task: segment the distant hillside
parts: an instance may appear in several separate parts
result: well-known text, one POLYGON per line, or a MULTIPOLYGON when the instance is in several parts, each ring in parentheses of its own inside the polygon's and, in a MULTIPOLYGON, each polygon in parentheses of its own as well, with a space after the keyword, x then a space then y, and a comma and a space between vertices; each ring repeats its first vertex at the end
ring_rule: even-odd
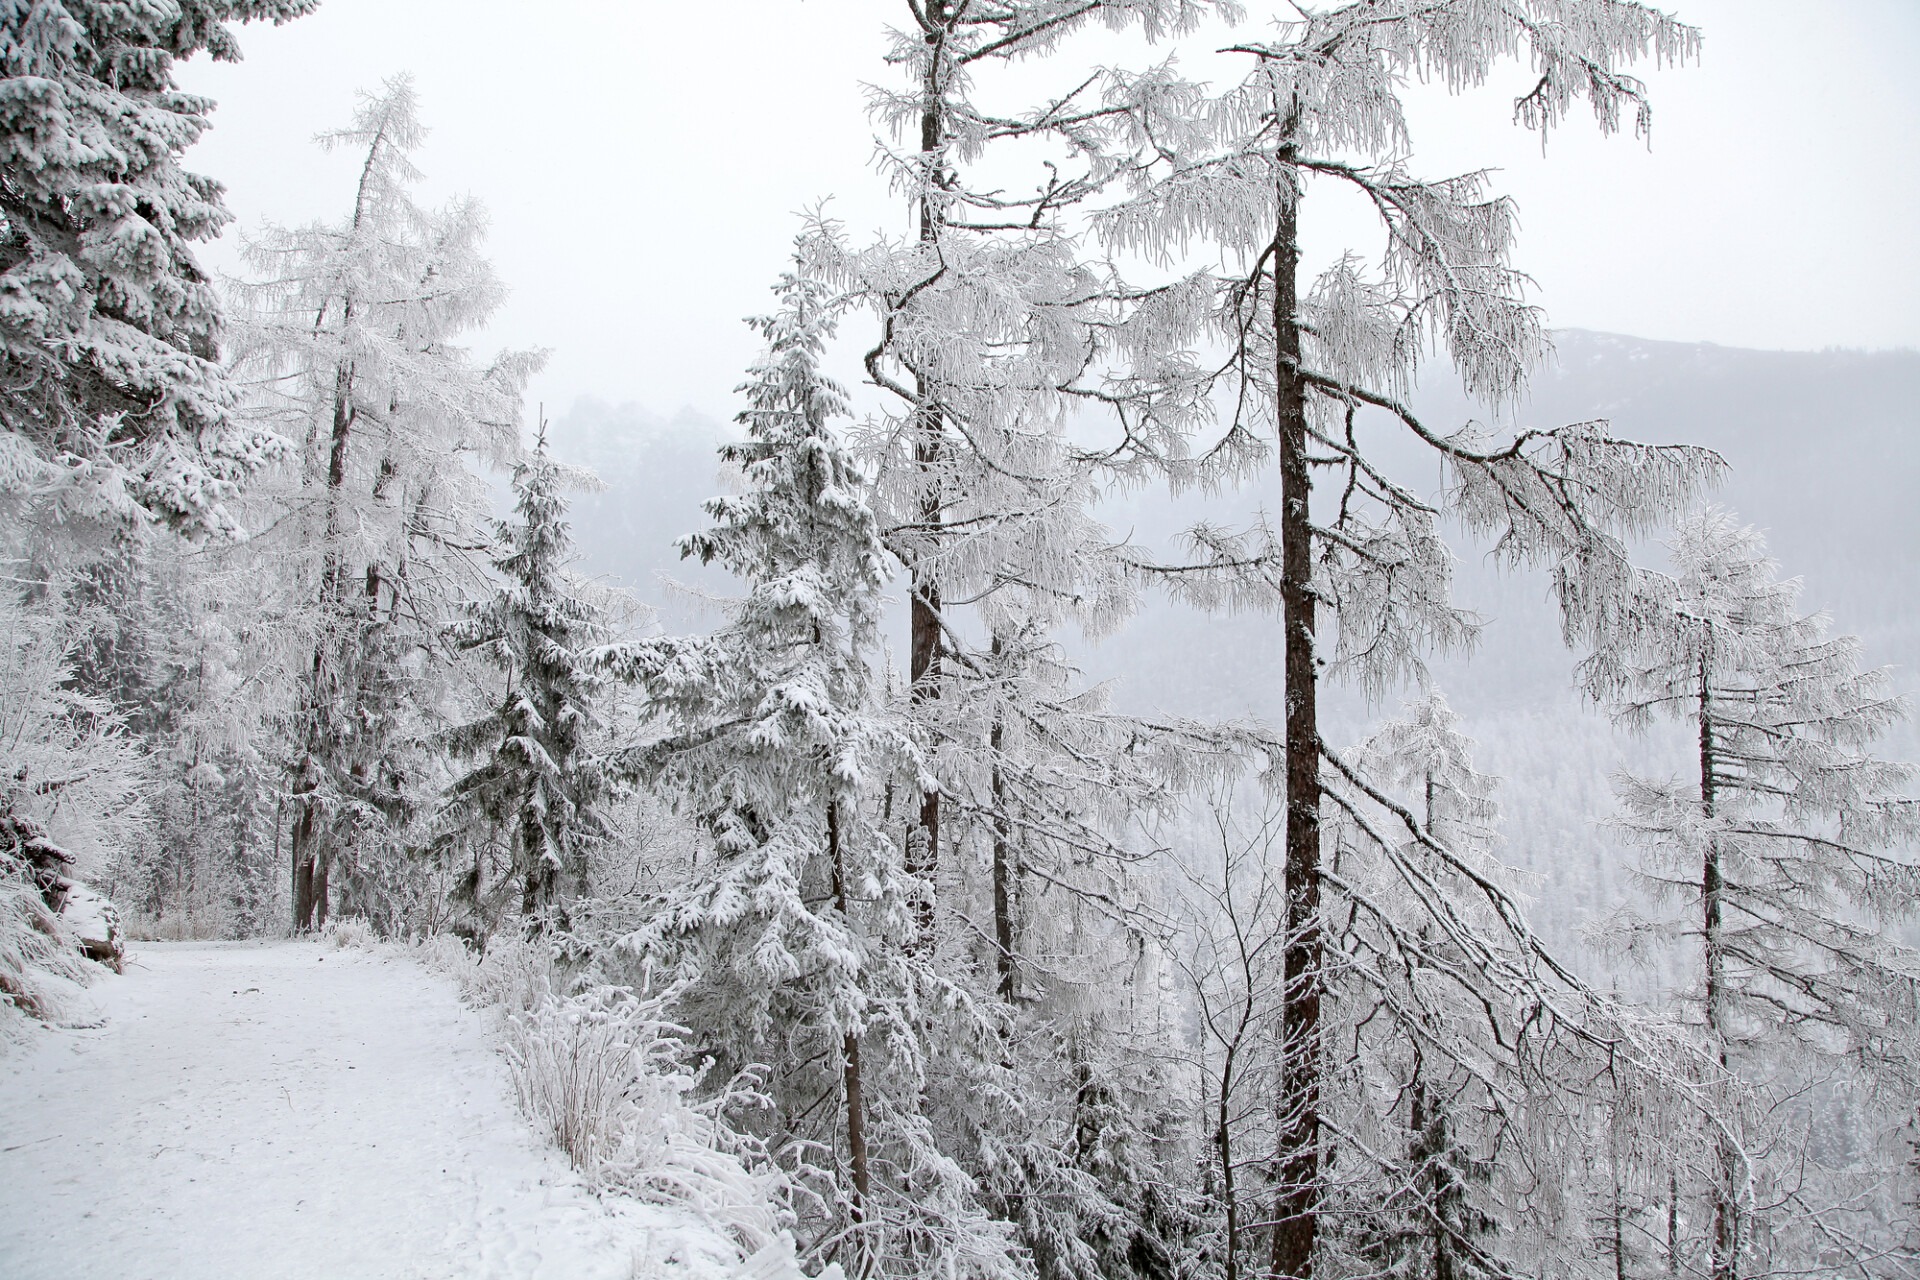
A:
MULTIPOLYGON (((1785 573, 1805 578, 1807 606, 1831 612, 1839 628, 1862 636, 1871 662, 1920 670, 1920 353, 1778 353, 1657 342, 1584 332, 1557 334, 1558 362, 1536 380, 1530 400, 1511 416, 1522 425, 1543 427, 1606 417, 1616 434, 1651 442, 1691 442, 1717 449, 1731 466, 1727 482, 1715 497, 1764 530, 1785 573)), ((1496 621, 1477 660, 1443 665, 1445 685, 1457 695, 1492 707, 1521 705, 1563 685, 1567 665, 1541 577, 1495 573, 1463 539, 1458 576, 1459 599, 1496 621)), ((1115 677, 1152 670, 1154 698, 1219 714, 1278 709, 1278 688, 1221 681, 1222 670, 1246 670, 1228 655, 1260 653, 1264 621, 1205 619, 1154 608, 1149 628, 1132 627, 1091 660, 1115 677)), ((1277 475, 1186 511, 1230 523, 1278 500, 1277 475)), ((1158 534, 1176 523, 1158 495, 1131 495, 1110 504, 1110 524, 1158 534)), ((1438 384, 1415 396, 1415 409, 1429 425, 1452 430, 1474 414, 1455 386, 1438 384)), ((1430 493, 1439 486, 1436 466, 1383 438, 1382 454, 1403 464, 1395 474, 1416 491, 1430 493)), ((1658 546, 1644 550, 1649 564, 1661 559, 1658 546)))
POLYGON ((602 490, 574 495, 571 512, 574 541, 580 555, 576 570, 629 592, 654 610, 659 627, 673 634, 710 628, 711 616, 696 599, 668 587, 667 577, 691 587, 725 593, 733 585, 729 575, 679 559, 674 543, 708 523, 701 504, 724 489, 717 449, 725 437, 721 426, 688 410, 665 420, 634 404, 615 406, 584 398, 552 425, 550 435, 556 455, 568 463, 590 468, 606 486, 602 490))
MULTIPOLYGON (((1805 578, 1807 607, 1829 610, 1838 629, 1862 636, 1871 663, 1895 665, 1908 689, 1920 682, 1920 352, 1761 352, 1563 331, 1556 365, 1537 379, 1530 400, 1509 416, 1530 427, 1607 417, 1618 434, 1654 442, 1693 442, 1720 450, 1732 471, 1718 498, 1764 529, 1785 572, 1805 578)), ((1625 758, 1682 768, 1686 752, 1677 740, 1625 741, 1576 703, 1568 686, 1571 667, 1540 576, 1497 574, 1470 546, 1460 542, 1459 597, 1490 620, 1484 644, 1472 660, 1439 663, 1435 676, 1482 745, 1482 765, 1506 778, 1507 858, 1534 878, 1538 927, 1575 953, 1579 926, 1621 901, 1632 880, 1625 860, 1597 821, 1612 808, 1606 775, 1625 758)), ((661 589, 662 573, 724 593, 725 577, 681 564, 672 539, 704 524, 700 501, 721 489, 714 449, 723 436, 720 426, 687 414, 671 420, 588 401, 555 424, 554 439, 562 456, 597 469, 608 488, 578 500, 574 523, 586 570, 624 584, 657 608, 668 631, 710 625, 698 606, 661 589)), ((1277 719, 1281 709, 1277 631, 1267 617, 1209 618, 1154 601, 1122 631, 1093 647, 1076 645, 1090 679, 1111 681, 1120 706, 1217 717, 1247 715, 1277 719)), ((1277 475, 1229 494, 1173 504, 1159 492, 1115 495, 1103 510, 1112 528, 1150 542, 1201 516, 1228 524, 1277 501, 1277 475)), ((1331 696, 1326 731, 1335 742, 1355 738, 1383 711, 1337 691, 1331 696)), ((1458 390, 1435 381, 1414 403, 1434 426, 1456 428, 1471 412, 1458 390)), ((1433 463, 1394 449, 1409 485, 1430 492, 1439 482, 1433 463)), ((1895 749, 1920 757, 1920 733, 1908 728, 1895 749)))

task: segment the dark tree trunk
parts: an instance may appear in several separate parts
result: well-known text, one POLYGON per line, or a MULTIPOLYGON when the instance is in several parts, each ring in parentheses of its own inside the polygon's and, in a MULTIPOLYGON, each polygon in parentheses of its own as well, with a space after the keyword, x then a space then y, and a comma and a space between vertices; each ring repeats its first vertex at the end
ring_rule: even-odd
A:
MULTIPOLYGON (((861 1039, 854 1031, 843 1033, 842 1068, 849 1164, 853 1190, 850 1212, 855 1231, 855 1280, 862 1280, 871 1274, 869 1244, 860 1230, 864 1225, 870 1200, 870 1165, 865 1129, 865 1111, 860 1057, 861 1039)), ((843 922, 847 921, 849 908, 844 861, 839 834, 838 801, 827 804, 827 836, 834 898, 843 922)))
MULTIPOLYGON (((994 808, 992 820, 992 892, 998 987, 1001 998, 1010 1002, 1016 998, 1019 980, 1012 905, 1014 869, 1011 864, 1012 856, 1011 823, 1007 812, 1008 798, 1001 758, 1005 740, 1005 726, 997 717, 989 733, 992 761, 990 782, 994 808)), ((996 635, 991 644, 996 661, 1005 657, 1005 643, 996 635)))
POLYGON ((1679 1215, 1677 1173, 1670 1165, 1669 1172, 1669 1195, 1667 1205, 1666 1236, 1666 1258, 1668 1275, 1677 1275, 1679 1271, 1679 1215))
MULTIPOLYGON (((1718 842, 1709 832, 1703 853, 1702 874, 1703 952, 1705 1019, 1723 1070, 1729 1063, 1726 1034, 1723 923, 1723 873, 1718 842)), ((1714 1190, 1714 1206, 1709 1272, 1713 1280, 1738 1280, 1741 1225, 1736 1186, 1740 1170, 1740 1155, 1726 1135, 1717 1137, 1718 1177, 1714 1190)), ((1699 754, 1701 813, 1710 824, 1716 815, 1717 794, 1711 684, 1714 643, 1712 623, 1704 623, 1699 665, 1699 754)))
POLYGON ((328 921, 330 904, 329 885, 330 859, 324 848, 314 860, 312 877, 313 929, 323 929, 328 921))
POLYGON ((1232 1140, 1232 1089, 1238 1042, 1238 1037, 1228 1049, 1222 1068, 1215 1125, 1215 1139, 1221 1171, 1221 1198, 1224 1209, 1225 1236, 1222 1263, 1224 1280, 1239 1280, 1241 1250, 1239 1212, 1232 1140))
POLYGON ((1317 687, 1306 390, 1300 369, 1301 338, 1297 315, 1298 181, 1290 145, 1280 152, 1280 208, 1272 247, 1272 321, 1275 339, 1276 418, 1281 474, 1282 621, 1284 636, 1286 816, 1285 869, 1287 934, 1283 965, 1283 1046, 1276 1169, 1278 1176, 1271 1270, 1276 1279, 1311 1280, 1321 1202, 1320 1147, 1321 1007, 1324 945, 1320 921, 1321 793, 1317 723, 1317 687))
MULTIPOLYGON (((321 633, 315 644, 307 700, 306 744, 295 787, 296 814, 291 836, 293 872, 294 928, 302 933, 325 925, 327 888, 319 794, 322 755, 331 745, 338 682, 334 679, 333 651, 341 642, 337 630, 344 589, 344 561, 339 543, 343 532, 340 503, 348 469, 349 451, 355 418, 352 393, 354 373, 351 363, 337 367, 326 477, 325 520, 320 597, 321 633)), ((354 309, 350 300, 343 310, 349 323, 354 309)))
MULTIPOLYGON (((304 932, 312 928, 313 904, 314 839, 316 820, 315 805, 310 792, 297 791, 294 798, 296 811, 291 831, 290 850, 292 885, 293 922, 296 931, 304 932)), ((296 784, 304 787, 304 781, 296 784)))
POLYGON ((307 932, 315 927, 315 870, 320 857, 323 834, 321 827, 322 814, 318 795, 318 768, 311 741, 296 773, 292 797, 294 816, 290 832, 290 857, 292 872, 293 924, 296 932, 307 932))
MULTIPOLYGON (((921 475, 920 515, 924 547, 911 567, 910 664, 911 699, 917 708, 927 709, 940 698, 941 593, 936 566, 944 507, 940 468, 944 454, 942 413, 931 381, 924 372, 916 374, 916 462, 921 475)), ((954 23, 951 0, 931 0, 921 9, 923 34, 931 55, 922 88, 921 152, 927 186, 918 205, 918 234, 922 245, 937 246, 942 215, 931 192, 938 179, 944 128, 941 52, 954 23)), ((939 857, 941 809, 938 789, 924 791, 915 826, 907 838, 907 870, 926 886, 916 904, 917 947, 931 946, 934 919, 933 884, 939 857)))

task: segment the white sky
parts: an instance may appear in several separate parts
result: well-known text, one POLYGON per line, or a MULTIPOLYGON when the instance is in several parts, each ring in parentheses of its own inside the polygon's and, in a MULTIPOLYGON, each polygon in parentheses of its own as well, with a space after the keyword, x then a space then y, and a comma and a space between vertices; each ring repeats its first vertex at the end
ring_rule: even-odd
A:
MULTIPOLYGON (((755 342, 739 318, 764 309, 801 209, 824 197, 853 230, 904 230, 905 213, 875 174, 861 83, 888 79, 880 30, 905 9, 897 0, 539 0, 327 0, 318 13, 281 28, 243 28, 241 65, 188 64, 183 82, 222 104, 190 164, 224 182, 240 227, 338 217, 351 198, 353 158, 320 154, 310 137, 348 120, 357 90, 402 70, 414 73, 432 135, 418 157, 427 200, 472 192, 493 212, 490 255, 513 295, 480 345, 547 346, 555 353, 529 393, 557 416, 583 394, 724 419, 755 342)), ((1413 111, 1415 171, 1436 175, 1487 165, 1503 170, 1495 184, 1519 200, 1524 232, 1517 263, 1535 277, 1552 325, 1767 348, 1920 346, 1920 0, 1671 0, 1677 13, 1705 29, 1703 63, 1672 73, 1647 70, 1656 110, 1651 148, 1623 135, 1603 140, 1584 118, 1557 135, 1543 159, 1537 139, 1508 123, 1524 69, 1463 100, 1419 89, 1413 111)), ((1181 49, 1184 69, 1222 84, 1240 72, 1211 39, 1181 49)), ((210 264, 233 269, 229 244, 208 251, 210 264)), ((1331 219, 1320 228, 1323 253, 1335 247, 1331 219)), ((1139 45, 1113 57, 1146 61, 1139 45)), ((1257 16, 1280 6, 1249 0, 1257 16)))

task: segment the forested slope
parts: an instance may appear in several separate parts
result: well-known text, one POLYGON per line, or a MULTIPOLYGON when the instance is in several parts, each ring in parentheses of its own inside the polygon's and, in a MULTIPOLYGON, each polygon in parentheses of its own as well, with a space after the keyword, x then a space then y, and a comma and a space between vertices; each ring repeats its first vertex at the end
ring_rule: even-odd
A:
MULTIPOLYGON (((1805 579, 1804 603, 1862 639, 1868 664, 1893 666, 1901 688, 1920 688, 1920 610, 1912 595, 1920 537, 1920 454, 1907 446, 1920 430, 1920 352, 1756 351, 1571 330, 1555 334, 1556 358, 1512 416, 1524 425, 1551 425, 1603 417, 1629 439, 1707 444, 1730 463, 1726 482, 1714 497, 1766 532, 1783 574, 1805 579)), ((1597 971, 1606 963, 1581 942, 1581 929, 1635 893, 1627 853, 1600 822, 1614 811, 1608 775, 1625 762, 1680 768, 1687 758, 1684 734, 1624 735, 1578 699, 1544 576, 1503 571, 1484 558, 1463 558, 1455 581, 1462 601, 1492 621, 1476 654, 1437 662, 1434 675, 1480 745, 1480 765, 1502 779, 1504 858, 1531 876, 1535 927, 1597 971)), ((667 580, 725 593, 726 576, 681 560, 671 544, 701 524, 700 502, 723 485, 713 452, 728 431, 688 409, 664 419, 639 406, 582 401, 554 424, 558 446, 602 477, 606 489, 580 495, 572 513, 584 569, 652 604, 667 632, 708 626, 713 612, 667 580)), ((1281 711, 1281 680, 1244 678, 1278 652, 1275 623, 1266 616, 1210 617, 1155 599, 1115 635, 1076 648, 1086 672, 1109 681, 1120 707, 1219 718, 1252 715, 1276 723, 1281 711)), ((1173 501, 1160 490, 1111 494, 1101 513, 1114 533, 1160 546, 1197 512, 1228 522, 1277 502, 1275 486, 1266 483, 1173 501)), ((1449 378, 1432 372, 1415 398, 1419 413, 1438 426, 1457 427, 1471 410, 1449 378)), ((1329 736, 1351 741, 1399 702, 1371 708, 1351 691, 1334 691, 1329 736)), ((1914 728, 1898 726, 1888 750, 1907 759, 1920 753, 1914 728)), ((1661 564, 1665 550, 1654 540, 1637 549, 1644 563, 1661 564)))

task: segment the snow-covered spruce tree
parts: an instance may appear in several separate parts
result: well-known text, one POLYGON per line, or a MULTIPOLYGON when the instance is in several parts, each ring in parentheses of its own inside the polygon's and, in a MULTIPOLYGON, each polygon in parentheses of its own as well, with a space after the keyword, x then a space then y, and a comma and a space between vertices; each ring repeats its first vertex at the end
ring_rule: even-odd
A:
MULTIPOLYGON (((1620 68, 1635 57, 1681 60, 1696 48, 1696 33, 1645 5, 1607 0, 1548 0, 1492 6, 1473 0, 1372 0, 1305 12, 1271 38, 1242 45, 1253 72, 1219 99, 1160 70, 1116 86, 1136 130, 1129 144, 1136 194, 1101 214, 1101 228, 1114 248, 1172 262, 1185 250, 1214 246, 1238 267, 1222 275, 1210 332, 1172 329, 1180 314, 1163 310, 1162 346, 1224 349, 1202 388, 1235 412, 1203 461, 1255 460, 1269 437, 1279 445, 1280 499, 1276 523, 1238 534, 1202 525, 1193 536, 1210 568, 1180 577, 1206 603, 1271 603, 1281 617, 1286 710, 1288 943, 1284 960, 1286 1053, 1269 1273, 1298 1280, 1318 1274, 1333 1170, 1353 1157, 1326 1109, 1332 983, 1362 978, 1332 963, 1328 927, 1349 909, 1323 848, 1323 806, 1364 807, 1372 784, 1326 749, 1319 734, 1317 689, 1323 679, 1351 679, 1373 694, 1419 671, 1422 652, 1468 645, 1477 621, 1450 604, 1445 520, 1490 538, 1504 562, 1558 568, 1566 627, 1576 637, 1591 629, 1590 607, 1629 575, 1621 539, 1678 507, 1714 473, 1718 460, 1702 449, 1645 447, 1616 439, 1597 421, 1497 438, 1474 424, 1452 431, 1421 421, 1404 403, 1421 360, 1437 346, 1481 399, 1509 403, 1546 352, 1541 323, 1510 260, 1514 209, 1489 193, 1485 174, 1422 181, 1402 163, 1410 139, 1398 92, 1403 76, 1420 74, 1466 90, 1517 53, 1533 84, 1517 104, 1520 123, 1546 131, 1584 96, 1609 132, 1629 110, 1642 131, 1649 120, 1642 86, 1620 68), (1313 282, 1300 279, 1300 204, 1320 182, 1356 190, 1378 214, 1385 244, 1375 267, 1350 254, 1313 282), (1448 488, 1433 502, 1387 474, 1378 435, 1399 435, 1446 468, 1448 488)), ((1115 378, 1108 391, 1144 444, 1190 436, 1187 423, 1160 415, 1205 399, 1115 378)), ((1419 931, 1394 934, 1395 952, 1368 960, 1367 969, 1408 961, 1419 931)), ((1476 963, 1503 966, 1476 941, 1476 963)), ((1176 476, 1196 464, 1175 454, 1176 476)))
MULTIPOLYGON (((1672 573, 1640 572, 1619 631, 1581 665, 1584 687, 1629 727, 1645 730, 1657 717, 1682 724, 1697 738, 1697 770, 1677 780, 1620 774, 1621 826, 1644 851, 1643 876, 1657 897, 1678 907, 1676 917, 1628 922, 1628 928, 1698 940, 1695 1008, 1714 1055, 1776 1097, 1775 1122, 1837 1070, 1849 1078, 1866 1113, 1884 1118, 1864 1142, 1864 1164, 1889 1168, 1893 1141, 1920 1105, 1920 952, 1900 942, 1900 926, 1920 913, 1920 801, 1911 792, 1914 769, 1874 757, 1873 742, 1907 712, 1883 670, 1861 671, 1859 641, 1830 634, 1827 618, 1798 612, 1799 581, 1779 579, 1760 534, 1721 508, 1708 508, 1680 520, 1669 543, 1672 573)), ((1860 1275, 1910 1245, 1885 1219, 1889 1192, 1848 1187, 1834 1157, 1762 1124, 1745 1130, 1730 1124, 1719 1129, 1707 1175, 1703 1270, 1726 1280, 1780 1266, 1860 1275)))
POLYGON ((233 527, 225 503, 270 452, 271 436, 233 417, 234 397, 220 364, 221 303, 194 257, 193 245, 217 236, 228 219, 218 183, 180 168, 180 155, 204 133, 212 103, 175 87, 175 63, 200 53, 229 62, 241 56, 229 24, 262 20, 280 23, 310 11, 317 0, 184 0, 134 5, 99 0, 9 0, 0 11, 0 372, 8 391, 0 412, 0 495, 51 501, 59 512, 123 519, 148 515, 193 536, 233 527))
MULTIPOLYGON (((95 531, 72 527, 66 551, 48 557, 42 580, 63 626, 76 636, 70 687, 109 701, 149 758, 149 820, 142 840, 117 862, 106 886, 129 914, 132 928, 168 936, 253 936, 284 920, 276 831, 284 780, 277 762, 279 720, 285 711, 284 584, 275 572, 283 562, 254 545, 223 540, 196 544, 123 526, 95 531)), ((269 525, 278 515, 278 475, 272 470, 231 508, 244 522, 269 525)))
POLYGON ((424 135, 410 81, 402 76, 364 98, 350 128, 321 137, 324 146, 352 148, 365 154, 351 214, 343 223, 272 230, 249 249, 265 281, 240 288, 250 306, 243 353, 253 415, 296 444, 296 458, 276 478, 274 498, 286 508, 256 544, 288 587, 282 615, 301 643, 284 658, 297 698, 288 762, 294 924, 303 929, 325 922, 334 871, 355 911, 382 916, 406 872, 389 864, 401 831, 421 809, 435 763, 423 746, 438 729, 445 665, 435 655, 464 595, 480 591, 479 525, 488 500, 470 462, 505 463, 517 454, 520 394, 538 354, 510 351, 482 365, 455 343, 497 308, 504 292, 479 250, 485 215, 470 199, 433 212, 417 206, 406 189, 416 174, 407 156, 424 135))
POLYGON ((457 646, 483 657, 503 675, 505 688, 492 712, 453 731, 449 742, 457 755, 482 761, 453 783, 442 820, 461 828, 483 819, 511 845, 511 871, 520 883, 522 918, 537 929, 568 924, 568 904, 588 892, 591 850, 610 833, 601 803, 608 787, 604 763, 592 740, 606 686, 608 626, 598 609, 578 593, 564 571, 569 551, 563 469, 548 456, 544 422, 532 456, 514 469, 517 520, 499 524, 494 565, 501 581, 493 594, 452 629, 457 646))
POLYGON ((914 881, 885 825, 886 792, 896 779, 917 780, 919 755, 884 700, 878 631, 888 564, 861 469, 832 434, 829 419, 845 411, 844 393, 818 370, 836 307, 826 287, 803 271, 782 278, 779 311, 756 322, 769 347, 745 386, 747 440, 721 451, 742 472, 744 491, 708 502, 711 527, 682 541, 684 554, 731 568, 749 587, 727 625, 709 637, 644 640, 622 648, 615 667, 643 688, 662 735, 627 754, 625 764, 694 811, 711 834, 711 850, 624 945, 683 986, 678 1013, 725 1071, 770 1064, 770 1145, 790 1160, 814 1197, 795 1204, 819 1259, 839 1258, 860 1275, 1016 1275, 1005 1238, 971 1201, 969 1183, 937 1146, 921 1108, 926 1052, 921 1000, 966 998, 933 970, 915 940, 914 881))
MULTIPOLYGON (((856 248, 828 229, 812 252, 824 275, 872 314, 877 334, 865 357, 866 377, 883 393, 881 412, 860 425, 855 444, 875 473, 873 502, 885 547, 902 564, 908 587, 907 713, 926 767, 892 798, 891 814, 904 830, 920 948, 938 955, 1010 1029, 999 1045, 929 1029, 928 1044, 942 1057, 929 1096, 945 1144, 1047 1275, 1087 1276, 1105 1267, 1158 1269, 1171 1248, 1145 1225, 1154 1191, 1078 1140, 1099 1131, 1098 1151, 1147 1151, 1156 1098, 1119 1051, 1134 1030, 1110 1019, 1141 941, 1139 902, 1120 832, 1139 811, 1168 803, 1171 777, 1189 764, 1156 727, 1112 716, 1064 658, 1057 632, 1069 622, 1097 635, 1129 612, 1137 585, 1089 509, 1114 460, 1080 452, 1068 430, 1080 406, 1097 402, 1101 371, 1119 365, 1140 377, 1179 356, 1133 337, 1134 301, 1107 268, 1084 261, 1075 234, 1081 209, 1110 172, 1083 136, 1116 108, 1091 100, 1092 80, 1061 76, 1057 96, 1026 107, 989 102, 1005 67, 1049 62, 1064 41, 1095 25, 1141 28, 1150 38, 1183 29, 1216 6, 1191 0, 1027 0, 987 6, 946 1, 908 5, 890 51, 900 87, 874 90, 876 114, 897 144, 883 162, 914 218, 910 234, 856 248), (1006 163, 1033 164, 1031 188, 1007 179, 1006 163)), ((1193 291, 1157 305, 1177 309, 1205 296, 1193 291)))

